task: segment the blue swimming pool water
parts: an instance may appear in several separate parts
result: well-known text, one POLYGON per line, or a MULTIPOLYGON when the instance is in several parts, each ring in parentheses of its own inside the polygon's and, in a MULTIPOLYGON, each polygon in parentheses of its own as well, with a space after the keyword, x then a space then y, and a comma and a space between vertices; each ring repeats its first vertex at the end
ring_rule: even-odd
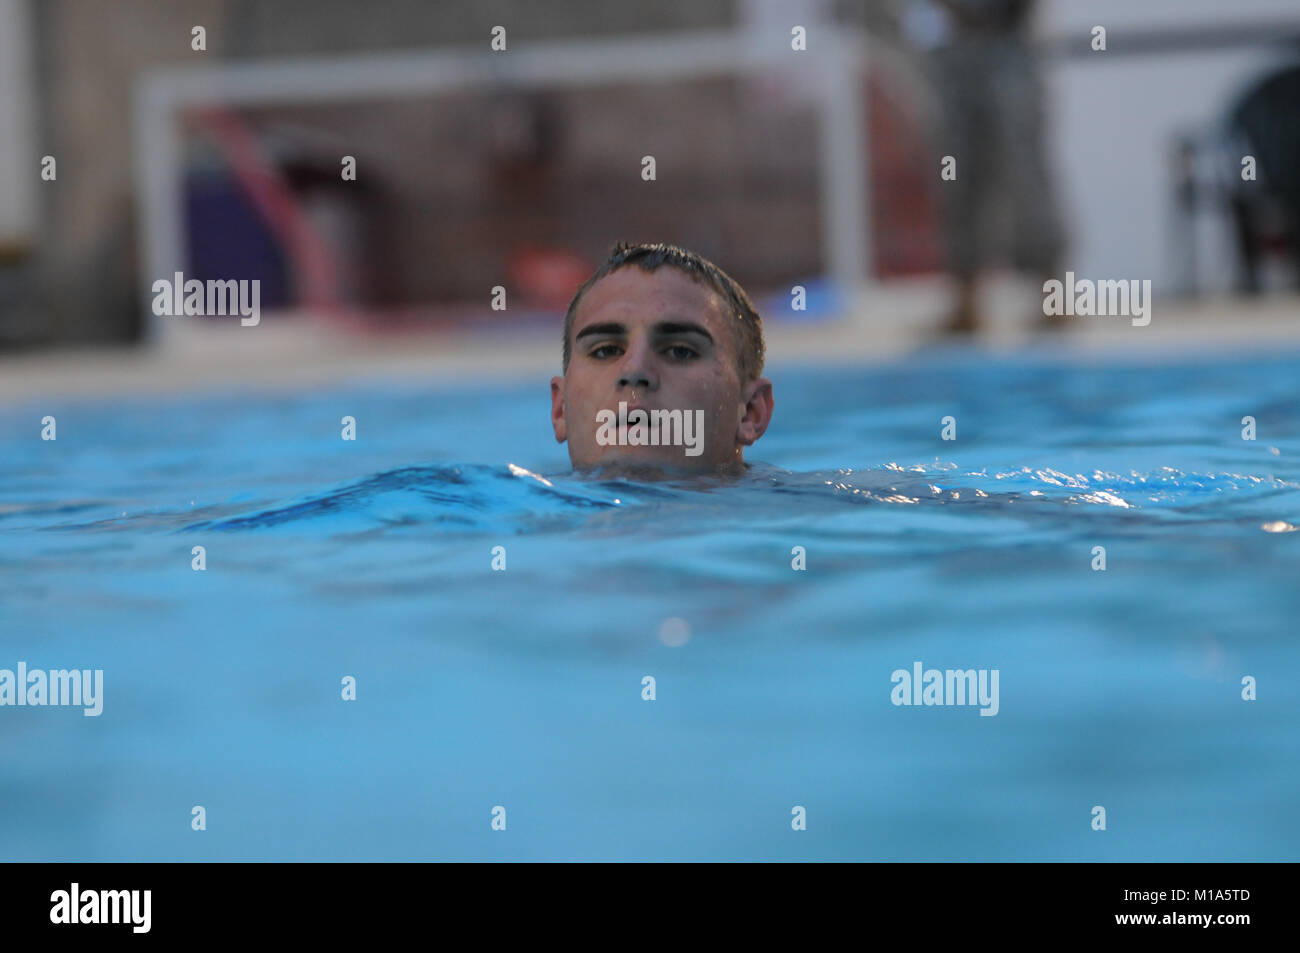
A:
POLYGON ((0 856, 7 860, 71 859, 1300 859, 1300 584, 1300 356, 1110 367, 953 353, 890 369, 775 371, 777 414, 750 476, 732 485, 578 481, 548 433, 546 382, 455 389, 379 383, 285 394, 90 401, 41 397, 0 414, 0 667, 103 669, 103 715, 62 708, 0 707, 0 856), (999 671, 999 710, 891 704, 891 672, 924 667, 999 671), (57 417, 57 441, 39 439, 44 415, 57 417), (342 416, 356 417, 358 440, 340 440, 342 416), (190 569, 194 545, 206 547, 206 572, 190 569), (343 676, 357 679, 356 701, 340 699, 343 676), (945 415, 956 418, 956 441, 939 439, 945 415), (1245 675, 1257 678, 1257 701, 1241 699, 1245 675), (207 830, 191 830, 193 806, 206 808, 207 830), (491 570, 494 546, 506 547, 506 571, 491 570), (1245 415, 1257 419, 1257 440, 1241 439, 1245 415), (1093 546, 1105 546, 1107 570, 1093 571, 1093 546), (506 831, 491 829, 493 807, 506 808, 506 831), (791 569, 794 546, 806 549, 806 571, 791 569), (642 700, 643 676, 656 678, 656 699, 642 700), (1106 808, 1106 831, 1091 829, 1096 805, 1106 808), (791 829, 794 807, 806 809, 806 830, 791 829))

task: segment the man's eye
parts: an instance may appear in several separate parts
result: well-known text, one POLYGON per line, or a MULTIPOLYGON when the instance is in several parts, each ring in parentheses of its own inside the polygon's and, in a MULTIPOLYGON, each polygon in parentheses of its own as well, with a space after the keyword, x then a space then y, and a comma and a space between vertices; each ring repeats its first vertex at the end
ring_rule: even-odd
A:
POLYGON ((671 345, 666 349, 666 353, 675 360, 690 360, 698 356, 698 353, 692 348, 688 346, 679 344, 671 345))
POLYGON ((619 352, 619 346, 614 344, 603 344, 589 352, 589 356, 593 358, 600 359, 616 356, 619 352))

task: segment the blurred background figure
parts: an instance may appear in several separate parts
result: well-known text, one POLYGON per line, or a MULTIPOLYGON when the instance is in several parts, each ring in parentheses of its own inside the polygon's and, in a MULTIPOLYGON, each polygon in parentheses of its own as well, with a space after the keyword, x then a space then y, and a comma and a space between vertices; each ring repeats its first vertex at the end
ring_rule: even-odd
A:
POLYGON ((929 51, 931 74, 943 110, 936 144, 947 167, 941 191, 949 270, 955 280, 955 300, 943 329, 947 334, 969 334, 980 329, 979 279, 1003 247, 1013 267, 1043 280, 1055 274, 1064 245, 1062 223, 1048 161, 1044 133, 1044 87, 1029 30, 1036 0, 913 0, 903 20, 905 34, 914 44, 929 51))

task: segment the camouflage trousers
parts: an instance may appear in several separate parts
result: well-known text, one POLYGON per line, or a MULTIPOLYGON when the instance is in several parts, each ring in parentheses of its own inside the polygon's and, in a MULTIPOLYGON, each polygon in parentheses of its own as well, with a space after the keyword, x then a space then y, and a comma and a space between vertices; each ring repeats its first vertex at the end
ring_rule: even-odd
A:
POLYGON ((1018 269, 1039 274, 1055 272, 1064 248, 1063 228, 1044 141, 1044 94, 1034 52, 1019 39, 1008 37, 976 37, 959 40, 930 54, 933 79, 942 107, 936 144, 942 156, 955 157, 955 179, 939 181, 950 270, 960 276, 970 276, 1002 258, 1018 269))

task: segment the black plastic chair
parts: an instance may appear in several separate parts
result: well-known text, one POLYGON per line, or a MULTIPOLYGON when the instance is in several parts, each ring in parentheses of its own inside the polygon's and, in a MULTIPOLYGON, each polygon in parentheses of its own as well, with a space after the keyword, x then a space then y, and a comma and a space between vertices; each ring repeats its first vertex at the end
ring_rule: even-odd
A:
POLYGON ((1236 166, 1230 173, 1227 199, 1234 221, 1240 256, 1239 289, 1253 294, 1260 290, 1260 268, 1265 249, 1285 244, 1300 276, 1300 64, 1271 74, 1238 100, 1225 117, 1226 141, 1238 144, 1243 152, 1235 157, 1236 166), (1256 181, 1241 180, 1240 155, 1253 155, 1256 161, 1256 181))

